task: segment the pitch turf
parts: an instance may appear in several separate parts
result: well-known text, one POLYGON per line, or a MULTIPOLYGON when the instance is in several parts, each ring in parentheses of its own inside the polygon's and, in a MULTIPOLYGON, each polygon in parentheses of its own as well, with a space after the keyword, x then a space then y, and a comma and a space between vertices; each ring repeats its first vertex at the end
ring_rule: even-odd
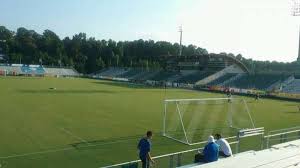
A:
MULTIPOLYGON (((53 167, 58 168, 73 167, 71 168, 88 167, 94 168, 115 163, 137 159, 136 144, 138 139, 149 129, 153 130, 156 134, 153 140, 153 156, 192 148, 160 136, 162 126, 163 98, 191 98, 224 97, 224 95, 212 93, 175 89, 167 89, 169 90, 142 87, 98 80, 65 78, 33 78, 11 77, 0 77, 0 164, 5 163, 6 167, 13 168, 53 167)), ((292 102, 264 99, 256 102, 251 98, 246 98, 257 127, 262 126, 269 130, 291 127, 299 125, 300 114, 298 111, 297 104, 292 102)))

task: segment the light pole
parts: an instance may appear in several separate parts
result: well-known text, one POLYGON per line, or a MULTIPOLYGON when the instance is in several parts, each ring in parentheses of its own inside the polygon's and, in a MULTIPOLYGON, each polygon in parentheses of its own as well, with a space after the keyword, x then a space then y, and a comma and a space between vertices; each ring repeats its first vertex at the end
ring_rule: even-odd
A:
POLYGON ((182 26, 179 27, 180 37, 180 43, 179 56, 182 56, 182 35, 183 29, 182 31, 182 26))
POLYGON ((42 66, 43 62, 42 64, 42 58, 39 59, 40 66, 42 66))

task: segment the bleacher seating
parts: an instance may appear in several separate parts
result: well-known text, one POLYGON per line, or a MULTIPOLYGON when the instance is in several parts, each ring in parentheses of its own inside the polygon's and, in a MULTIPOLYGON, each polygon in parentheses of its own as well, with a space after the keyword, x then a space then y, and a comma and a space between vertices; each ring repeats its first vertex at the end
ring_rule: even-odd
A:
POLYGON ((180 83, 185 83, 192 84, 198 81, 207 77, 212 74, 214 73, 209 71, 205 71, 203 72, 196 72, 191 74, 185 75, 184 75, 175 82, 180 83))
POLYGON ((244 153, 240 153, 233 156, 233 157, 221 159, 215 162, 204 164, 194 164, 182 166, 179 168, 242 168, 240 167, 247 168, 299 168, 300 164, 300 140, 296 140, 289 142, 272 146, 272 148, 259 151, 253 151, 244 153))
POLYGON ((146 80, 146 77, 150 75, 148 74, 154 73, 151 71, 139 71, 138 73, 128 78, 129 79, 133 80, 137 80, 141 81, 142 80, 146 80))
POLYGON ((98 76, 113 77, 118 77, 118 76, 123 74, 127 72, 128 71, 122 68, 108 68, 108 69, 97 74, 98 76))
POLYGON ((288 77, 280 74, 256 74, 254 75, 244 75, 239 78, 236 80, 234 80, 226 84, 226 86, 231 87, 242 88, 246 89, 250 89, 254 88, 262 90, 266 89, 273 84, 288 77))
POLYGON ((131 69, 129 70, 124 73, 117 76, 117 77, 126 78, 128 79, 131 78, 136 75, 140 73, 142 71, 135 69, 131 69))
POLYGON ((78 72, 77 73, 74 69, 68 68, 44 68, 45 70, 45 74, 49 75, 58 76, 77 76, 79 75, 78 72))
POLYGON ((77 71, 71 68, 59 68, 45 67, 38 65, 29 65, 17 64, 13 64, 11 65, 1 65, 0 68, 1 71, 6 71, 8 75, 36 75, 40 76, 44 75, 55 76, 77 76, 79 75, 77 71))
POLYGON ((125 78, 131 80, 136 80, 143 81, 147 80, 151 78, 157 74, 159 73, 159 71, 151 70, 134 69, 116 68, 108 68, 108 69, 100 71, 100 73, 97 73, 96 76, 109 77, 121 78, 125 78))
POLYGON ((238 74, 228 73, 224 75, 219 78, 216 78, 218 79, 211 81, 213 82, 208 83, 209 86, 216 86, 220 84, 233 77, 237 75, 238 74))
POLYGON ((21 67, 21 74, 28 75, 28 74, 33 75, 44 75, 45 73, 45 71, 43 67, 38 65, 24 65, 22 66, 21 67))
POLYGON ((147 71, 147 72, 137 78, 138 79, 143 81, 148 80, 157 74, 161 72, 158 71, 147 71))
POLYGON ((22 73, 21 68, 18 66, 2 65, 4 66, 0 66, 0 70, 5 71, 9 74, 16 74, 14 75, 21 74, 22 73))
POLYGON ((295 79, 281 90, 284 92, 287 93, 300 93, 300 79, 295 79))
MULTIPOLYGON (((206 86, 215 86, 230 87, 246 89, 251 89, 268 90, 271 86, 274 87, 279 85, 291 76, 280 74, 250 74, 235 71, 234 66, 231 66, 216 72, 207 70, 205 71, 198 71, 186 72, 182 71, 180 72, 159 70, 147 70, 139 68, 116 68, 114 67, 105 69, 93 74, 94 78, 110 79, 108 80, 117 79, 125 79, 131 81, 147 81, 147 80, 160 82, 165 81, 175 84, 199 84, 204 82, 206 86)), ((66 74, 60 72, 55 72, 64 75, 66 74)), ((288 90, 289 86, 287 86, 285 90, 288 90)), ((300 86, 297 92, 300 92, 300 86)))
POLYGON ((158 73, 154 76, 149 79, 150 80, 159 81, 163 81, 167 80, 172 77, 178 74, 177 72, 160 71, 159 73, 158 73))

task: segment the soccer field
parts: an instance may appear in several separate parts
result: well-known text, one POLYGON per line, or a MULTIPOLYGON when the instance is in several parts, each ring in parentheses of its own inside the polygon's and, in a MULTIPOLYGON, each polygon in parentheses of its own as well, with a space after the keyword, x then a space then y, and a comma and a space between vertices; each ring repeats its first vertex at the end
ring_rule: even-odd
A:
MULTIPOLYGON (((121 162, 137 159, 136 142, 149 129, 154 131, 153 146, 153 156, 193 148, 160 136, 162 129, 163 99, 168 98, 201 98, 226 97, 222 94, 176 89, 166 89, 148 88, 100 80, 65 78, 34 78, 12 77, 0 77, 0 163, 5 163, 6 167, 13 168, 53 167, 58 168, 73 167, 71 168, 87 167, 94 168, 121 162)), ((264 127, 268 130, 272 130, 297 126, 300 120, 300 112, 298 112, 297 103, 266 99, 255 101, 251 98, 244 97, 247 102, 257 127, 264 127)))

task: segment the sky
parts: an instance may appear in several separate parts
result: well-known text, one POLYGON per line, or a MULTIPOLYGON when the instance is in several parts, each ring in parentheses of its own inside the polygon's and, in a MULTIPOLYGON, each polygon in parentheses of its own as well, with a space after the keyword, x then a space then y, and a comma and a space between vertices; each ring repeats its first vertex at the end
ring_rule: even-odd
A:
POLYGON ((218 53, 223 52, 237 54, 241 54, 245 57, 257 60, 263 60, 289 62, 296 60, 298 53, 299 39, 300 17, 291 16, 291 5, 290 0, 46 0, 0 0, 0 25, 5 26, 9 29, 15 31, 20 27, 24 27, 41 33, 46 29, 52 30, 62 38, 68 36, 72 37, 76 33, 82 32, 86 33, 88 37, 94 37, 97 39, 111 39, 119 41, 143 39, 146 40, 151 39, 157 41, 168 41, 173 43, 179 41, 179 26, 183 26, 183 45, 193 44, 200 47, 205 48, 211 53, 218 53))

